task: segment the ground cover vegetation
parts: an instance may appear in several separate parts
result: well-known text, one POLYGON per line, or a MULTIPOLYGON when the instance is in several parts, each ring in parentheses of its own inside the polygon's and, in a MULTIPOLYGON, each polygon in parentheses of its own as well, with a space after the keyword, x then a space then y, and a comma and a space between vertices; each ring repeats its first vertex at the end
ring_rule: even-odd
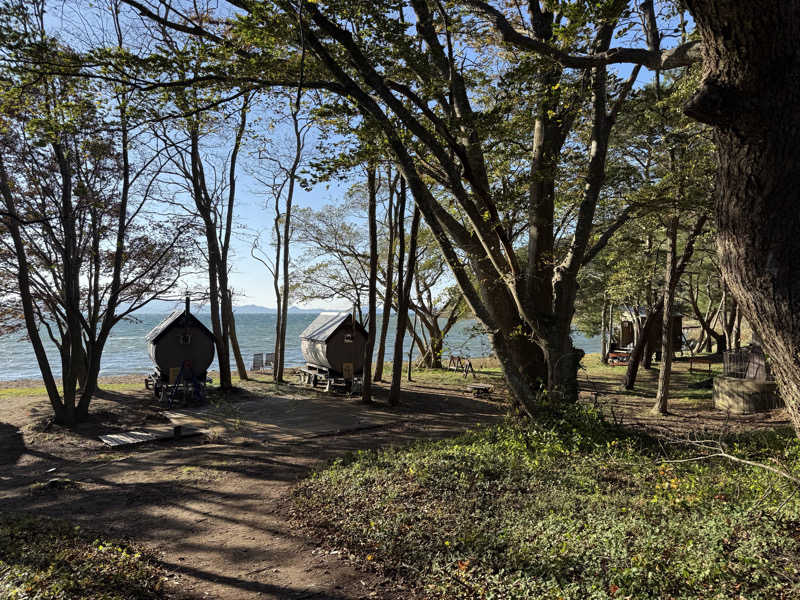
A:
MULTIPOLYGON (((338 547, 356 553, 362 562, 416 582, 423 597, 460 598, 793 598, 800 592, 798 521, 800 505, 791 492, 791 485, 770 473, 722 460, 698 460, 696 447, 666 444, 654 438, 613 427, 589 407, 574 407, 532 425, 512 423, 480 429, 455 439, 398 449, 360 452, 338 460, 303 483, 295 493, 296 515, 338 547)), ((735 456, 760 460, 771 457, 797 476, 800 447, 788 428, 783 431, 725 439, 735 456)))
POLYGON ((156 557, 146 550, 135 545, 85 530, 67 521, 21 514, 0 514, 0 593, 9 600, 23 600, 27 599, 54 600, 64 598, 92 598, 98 600, 155 600, 169 597, 164 590, 164 572, 158 566, 156 557))

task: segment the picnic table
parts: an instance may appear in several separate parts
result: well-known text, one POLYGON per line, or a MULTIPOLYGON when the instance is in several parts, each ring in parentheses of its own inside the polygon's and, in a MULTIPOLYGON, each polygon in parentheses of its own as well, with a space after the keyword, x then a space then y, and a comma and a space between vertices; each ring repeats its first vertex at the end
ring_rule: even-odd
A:
POLYGON ((690 373, 693 372, 693 368, 695 363, 704 364, 708 366, 707 372, 711 374, 711 366, 714 361, 713 357, 707 356, 691 356, 690 359, 690 367, 689 369, 690 373))
POLYGON ((476 378, 476 374, 470 359, 466 357, 454 356, 450 356, 448 363, 447 369, 451 371, 463 372, 465 379, 471 372, 474 380, 476 378))

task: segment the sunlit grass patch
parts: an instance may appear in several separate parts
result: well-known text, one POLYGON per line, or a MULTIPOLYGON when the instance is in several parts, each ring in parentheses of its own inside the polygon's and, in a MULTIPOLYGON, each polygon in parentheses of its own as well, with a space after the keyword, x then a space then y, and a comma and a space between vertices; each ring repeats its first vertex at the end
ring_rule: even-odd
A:
MULTIPOLYGON (((19 397, 24 397, 47 396, 47 390, 43 384, 38 386, 24 386, 0 388, 0 399, 19 397)), ((140 390, 144 389, 144 384, 140 382, 134 383, 100 383, 101 390, 106 391, 118 392, 140 390)), ((59 394, 63 393, 63 387, 58 386, 59 394)))

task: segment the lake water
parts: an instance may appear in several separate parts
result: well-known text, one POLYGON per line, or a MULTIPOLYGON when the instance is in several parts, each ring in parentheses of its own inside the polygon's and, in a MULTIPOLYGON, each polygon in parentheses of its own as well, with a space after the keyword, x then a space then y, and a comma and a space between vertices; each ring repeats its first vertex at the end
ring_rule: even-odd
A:
MULTIPOLYGON (((118 324, 113 330, 104 350, 100 375, 113 375, 151 372, 153 367, 149 358, 144 337, 155 326, 165 318, 166 314, 139 314, 135 321, 125 321, 118 324)), ((253 353, 274 351, 274 332, 276 315, 263 313, 244 313, 236 315, 236 324, 241 350, 249 369, 253 353)), ((39 378, 40 374, 33 350, 29 342, 18 334, 0 336, 0 381, 25 378, 39 378)), ((492 351, 487 337, 476 330, 475 320, 465 320, 456 324, 446 338, 444 355, 454 354, 473 357, 490 355, 492 351)), ((299 335, 318 313, 296 313, 288 316, 287 331, 286 366, 296 366, 303 364, 299 335)), ((588 339, 577 333, 574 337, 574 344, 588 353, 600 351, 600 338, 588 339)), ((55 376, 60 376, 60 362, 57 349, 48 340, 44 340, 55 376)), ((395 319, 392 315, 387 340, 387 359, 391 357, 394 341, 395 319)), ((210 318, 208 314, 195 315, 210 328, 210 318)), ((405 335, 405 358, 410 345, 410 336, 405 335)), ((218 370, 216 359, 212 370, 218 370)))

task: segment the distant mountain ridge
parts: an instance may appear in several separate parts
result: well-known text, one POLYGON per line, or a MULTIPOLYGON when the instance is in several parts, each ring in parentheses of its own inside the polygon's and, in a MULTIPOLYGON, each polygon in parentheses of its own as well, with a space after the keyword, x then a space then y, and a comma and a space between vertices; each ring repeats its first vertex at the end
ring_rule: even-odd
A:
MULTIPOLYGON (((159 314, 170 313, 175 310, 183 307, 183 301, 153 300, 136 312, 142 314, 159 314)), ((276 314, 278 309, 252 304, 234 306, 234 312, 241 314, 276 314)), ((288 313, 293 314, 313 314, 322 312, 330 309, 312 308, 302 308, 293 306, 288 309, 288 313)), ((210 305, 200 305, 192 304, 191 308, 192 312, 199 314, 206 314, 210 312, 210 305)))

